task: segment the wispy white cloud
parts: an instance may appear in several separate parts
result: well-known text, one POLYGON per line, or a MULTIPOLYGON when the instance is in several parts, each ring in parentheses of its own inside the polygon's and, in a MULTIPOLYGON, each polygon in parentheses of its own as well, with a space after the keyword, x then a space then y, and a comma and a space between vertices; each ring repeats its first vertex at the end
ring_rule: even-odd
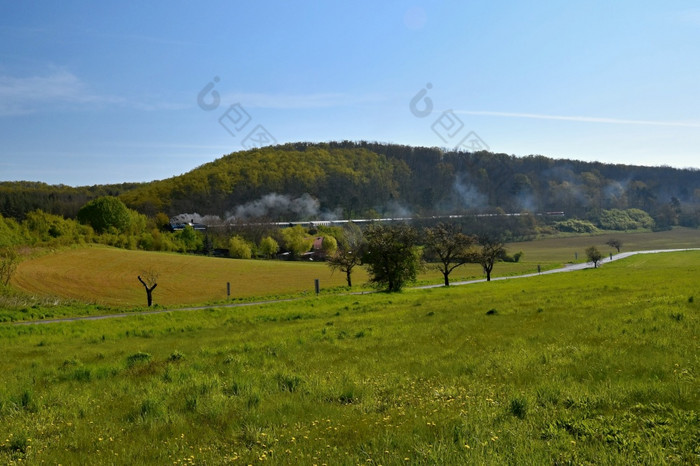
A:
POLYGON ((59 106, 72 108, 102 106, 108 105, 145 111, 176 110, 191 108, 191 103, 168 100, 154 100, 153 98, 125 97, 98 93, 72 72, 62 68, 51 68, 47 74, 21 77, 0 74, 0 116, 12 116, 36 113, 59 106))
POLYGON ((488 111, 455 110, 454 113, 466 115, 485 116, 550 120, 568 121, 594 123, 609 124, 632 125, 657 126, 679 127, 700 128, 700 122, 667 121, 623 119, 603 117, 573 116, 527 113, 488 111))
POLYGON ((222 101, 234 103, 239 102, 245 107, 256 108, 281 109, 306 109, 340 107, 354 106, 384 100, 384 98, 377 95, 354 95, 342 93, 289 94, 247 93, 231 93, 222 96, 222 101))
POLYGON ((73 74, 64 69, 54 69, 48 74, 39 76, 19 77, 0 75, 0 115, 7 116, 33 113, 47 106, 53 106, 59 104, 89 104, 122 103, 124 99, 112 96, 100 95, 90 90, 86 84, 73 74))

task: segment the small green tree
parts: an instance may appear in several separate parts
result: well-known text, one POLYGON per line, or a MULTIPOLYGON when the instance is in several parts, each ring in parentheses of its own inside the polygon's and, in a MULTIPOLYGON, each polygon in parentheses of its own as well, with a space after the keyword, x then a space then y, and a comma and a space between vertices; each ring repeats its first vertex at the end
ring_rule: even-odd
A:
POLYGON ((186 251, 193 251, 191 252, 199 251, 203 248, 204 244, 203 235, 195 230, 191 225, 187 225, 185 228, 175 233, 175 237, 180 240, 182 244, 182 248, 186 251))
POLYGON ((585 252, 588 259, 588 260, 594 264, 594 268, 598 267, 599 263, 603 256, 601 252, 594 246, 588 247, 585 252))
POLYGON ((293 227, 289 227, 282 230, 281 232, 285 247, 291 254, 293 258, 297 258, 310 250, 313 244, 313 238, 309 236, 305 229, 300 225, 296 225, 293 227))
POLYGON ((406 225, 390 226, 376 224, 370 226, 365 233, 366 243, 366 251, 363 257, 363 262, 366 266, 370 275, 370 281, 377 286, 384 287, 389 292, 396 292, 401 290, 406 283, 415 280, 420 266, 420 251, 417 245, 417 235, 416 230, 406 225))
POLYGON ((251 245, 240 236, 233 236, 229 241, 229 255, 231 258, 242 259, 250 259, 252 256, 252 250, 251 245))
POLYGON ((102 233, 111 228, 115 229, 119 232, 124 232, 128 230, 131 225, 132 217, 130 210, 120 199, 110 196, 105 196, 93 200, 84 205, 77 213, 77 218, 80 223, 89 224, 98 233, 102 233))
POLYGON ((258 249, 261 254, 266 258, 271 258, 275 256, 279 249, 279 246, 276 240, 269 236, 263 238, 260 242, 258 249))
POLYGON ((322 244, 322 250, 325 257, 330 257, 334 255, 338 249, 338 244, 336 238, 332 236, 324 236, 322 244))

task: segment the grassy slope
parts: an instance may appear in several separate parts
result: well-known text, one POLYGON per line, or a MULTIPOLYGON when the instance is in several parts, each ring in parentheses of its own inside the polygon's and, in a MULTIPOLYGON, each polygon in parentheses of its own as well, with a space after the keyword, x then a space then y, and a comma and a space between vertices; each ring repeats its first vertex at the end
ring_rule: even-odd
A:
POLYGON ((212 464, 269 461, 280 464, 421 464, 532 464, 571 463, 626 464, 694 464, 700 459, 700 395, 699 370, 700 252, 631 257, 596 270, 444 289, 406 291, 398 295, 333 296, 234 310, 212 310, 27 327, 0 325, 0 463, 23 462, 76 464, 89 457, 92 464, 212 464), (151 359, 128 363, 130 354, 148 352, 151 359))

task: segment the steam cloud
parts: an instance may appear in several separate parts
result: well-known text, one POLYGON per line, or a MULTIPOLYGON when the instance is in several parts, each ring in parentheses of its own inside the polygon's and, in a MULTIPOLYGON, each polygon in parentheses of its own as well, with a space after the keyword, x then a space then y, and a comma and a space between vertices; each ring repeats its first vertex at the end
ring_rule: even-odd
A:
POLYGON ((233 216, 237 219, 243 219, 267 217, 272 218, 291 217, 295 219, 313 218, 318 216, 320 204, 319 201, 307 193, 295 198, 285 195, 274 193, 269 193, 261 198, 236 207, 233 216))
POLYGON ((460 200, 462 203, 462 208, 469 208, 473 209, 486 207, 488 204, 488 200, 486 196, 478 190, 478 188, 468 180, 466 175, 461 174, 455 177, 455 181, 453 185, 453 188, 458 195, 460 200))
POLYGON ((203 216, 197 213, 183 213, 175 216, 169 220, 173 223, 190 223, 188 222, 210 225, 221 223, 221 219, 215 215, 205 215, 203 216))

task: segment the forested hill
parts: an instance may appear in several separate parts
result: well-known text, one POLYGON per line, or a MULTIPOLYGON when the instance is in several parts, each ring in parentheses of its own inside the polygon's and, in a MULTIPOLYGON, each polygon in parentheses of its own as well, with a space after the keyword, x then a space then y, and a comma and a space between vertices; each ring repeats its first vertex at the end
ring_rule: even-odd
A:
POLYGON ((324 217, 354 218, 375 215, 426 215, 478 211, 563 211, 569 216, 583 217, 601 209, 639 208, 655 215, 662 215, 665 210, 695 212, 700 205, 700 170, 620 165, 553 159, 538 155, 522 157, 484 152, 446 152, 441 149, 360 142, 337 142, 333 143, 296 143, 232 153, 179 176, 149 183, 85 188, 51 187, 43 184, 0 183, 0 214, 19 218, 34 207, 71 217, 83 201, 107 191, 120 197, 129 206, 149 215, 163 212, 171 216, 183 213, 243 218, 262 216, 278 220, 324 217))

